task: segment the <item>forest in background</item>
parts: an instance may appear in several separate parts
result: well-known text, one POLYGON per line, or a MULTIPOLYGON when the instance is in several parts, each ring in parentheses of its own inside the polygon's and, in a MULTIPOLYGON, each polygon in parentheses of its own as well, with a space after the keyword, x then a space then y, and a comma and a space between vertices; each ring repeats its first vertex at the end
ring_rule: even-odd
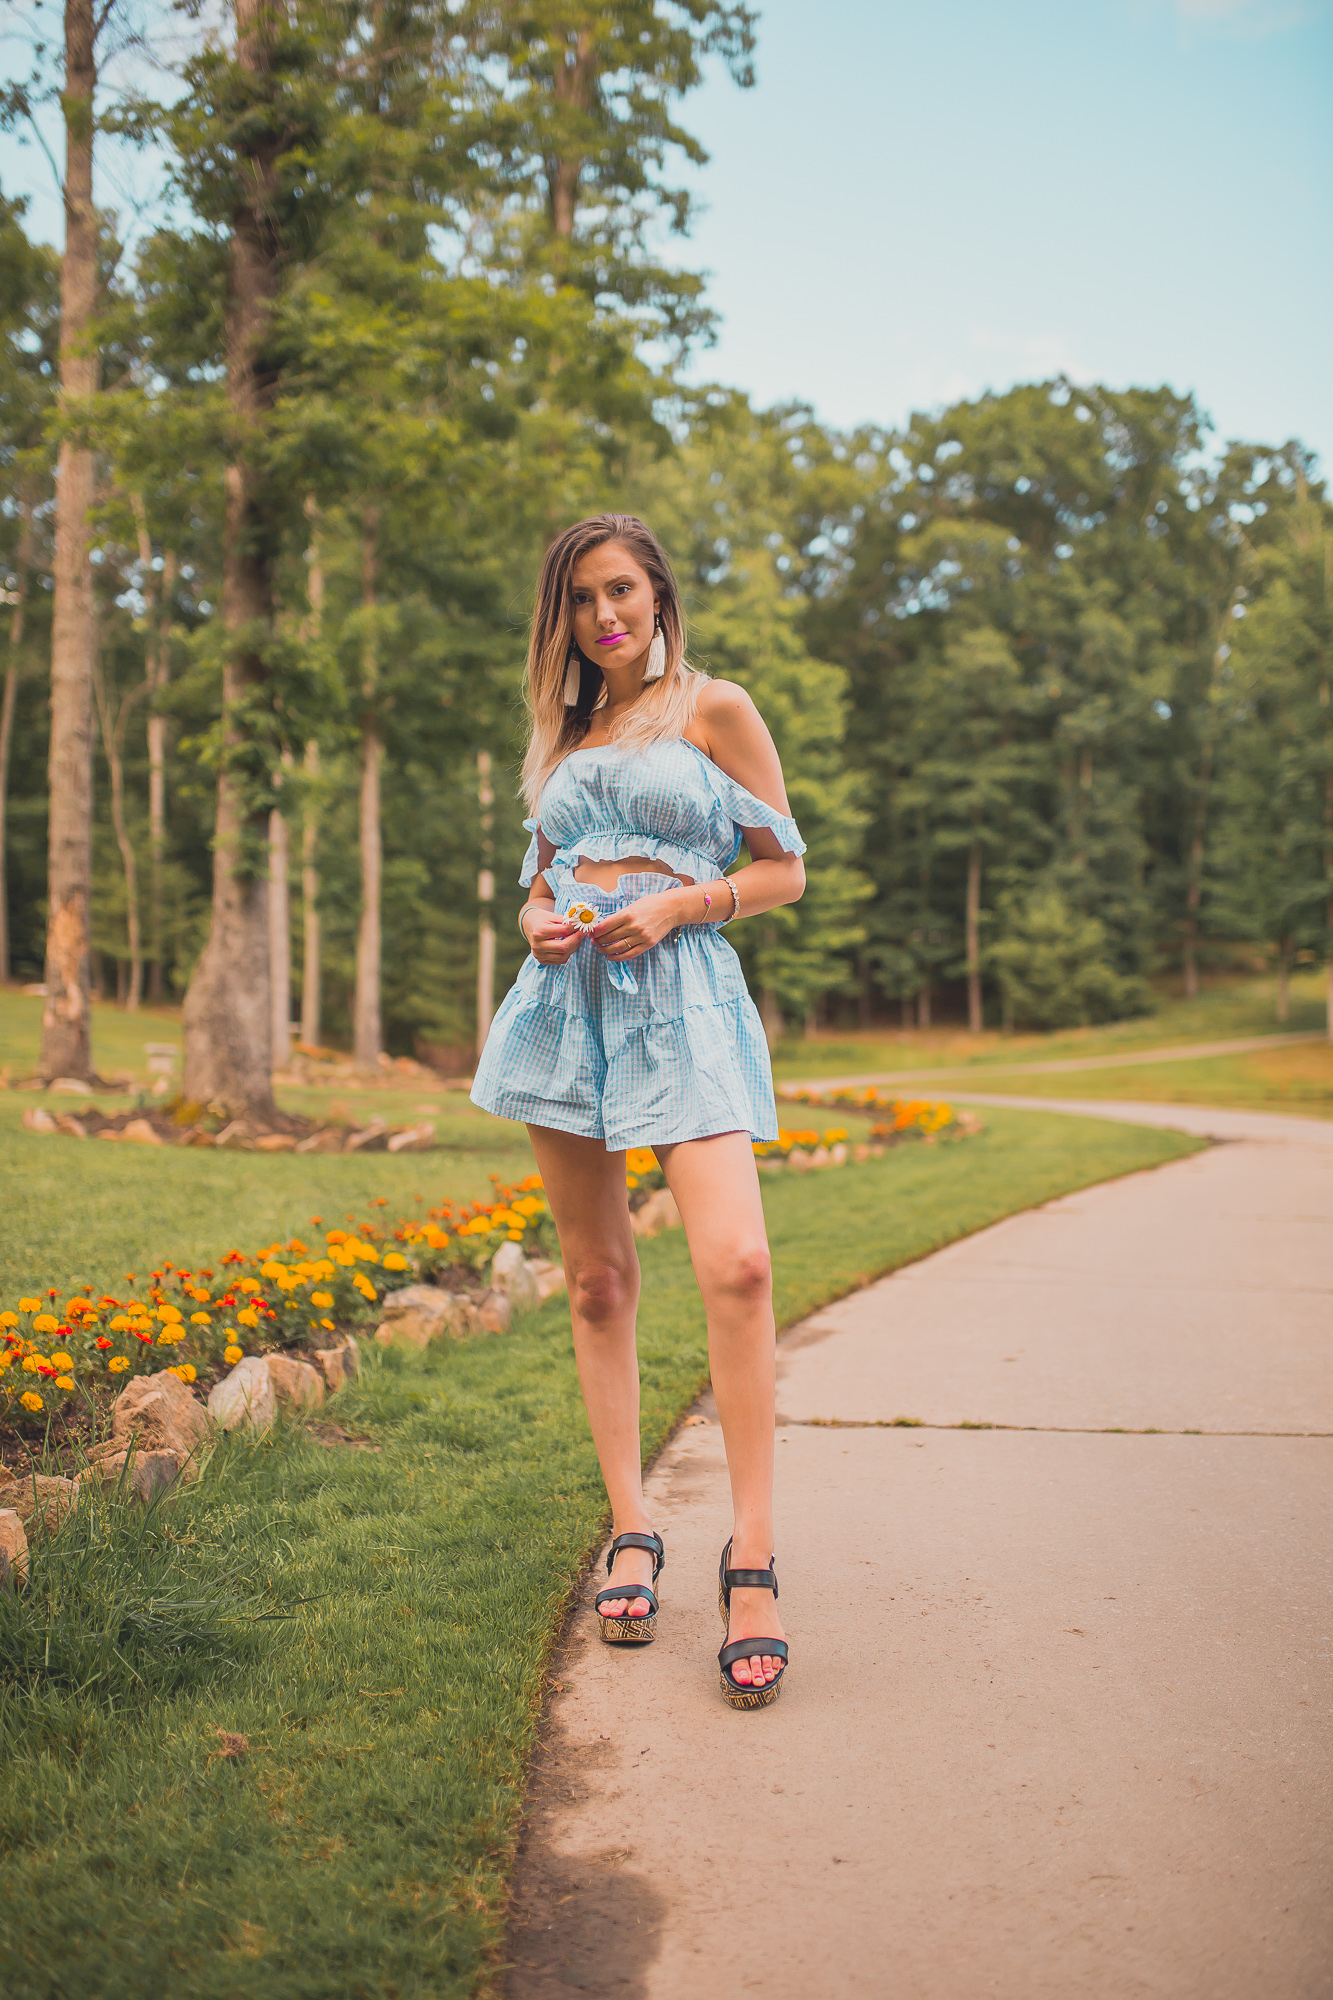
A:
POLYGON ((610 508, 643 514, 674 556, 691 622, 691 660, 748 686, 775 733, 809 851, 807 897, 734 933, 770 1034, 828 1022, 1061 1026, 1142 1011, 1154 980, 1263 960, 1279 974, 1329 959, 1333 925, 1333 710, 1330 706, 1331 507, 1301 443, 1217 442, 1188 394, 1045 381, 915 416, 901 429, 832 430, 802 406, 757 411, 737 389, 687 387, 683 364, 709 333, 702 281, 660 255, 663 219, 686 232, 690 209, 670 162, 701 154, 676 112, 710 59, 750 82, 755 22, 746 9, 693 0, 368 5, 235 0, 226 37, 197 40, 161 101, 102 86, 98 60, 119 10, 66 0, 64 61, 4 97, 13 124, 59 86, 70 139, 65 259, 28 236, 22 202, 0 198, 0 570, 5 586, 0 752, 5 977, 60 983, 51 870, 75 880, 80 823, 89 829, 83 979, 125 1003, 187 995, 187 1089, 244 1100, 246 1058, 222 1047, 233 1023, 265 1078, 287 1035, 468 1065, 478 1029, 478 948, 493 935, 499 993, 516 970, 524 632, 542 548, 571 519, 610 508), (102 131, 152 138, 172 164, 168 221, 125 252, 116 216, 91 209, 91 157, 102 131), (85 740, 88 796, 68 774, 85 740))

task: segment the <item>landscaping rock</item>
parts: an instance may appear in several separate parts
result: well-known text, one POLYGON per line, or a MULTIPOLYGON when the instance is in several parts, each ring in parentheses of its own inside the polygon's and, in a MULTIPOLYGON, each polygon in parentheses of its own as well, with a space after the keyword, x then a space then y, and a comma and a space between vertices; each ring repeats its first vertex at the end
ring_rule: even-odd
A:
POLYGON ((503 1334, 509 1331, 514 1309, 509 1296, 492 1288, 484 1294, 476 1309, 480 1317, 482 1328, 487 1334, 503 1334))
POLYGON ((791 1171, 799 1173, 809 1172, 812 1164, 811 1154, 802 1148, 793 1148, 788 1155, 787 1164, 791 1171))
POLYGON ((48 1088, 53 1092, 89 1096, 93 1094, 91 1085, 83 1080, 65 1077, 53 1080, 48 1088))
POLYGON ((26 1580, 28 1572, 28 1543, 24 1527, 16 1510, 4 1509, 0 1511, 0 1587, 12 1587, 26 1580))
POLYGON ((135 1379, 118 1397, 112 1411, 111 1434, 113 1447, 126 1448, 135 1441, 141 1450, 164 1450, 176 1453, 185 1461, 208 1437, 208 1416, 203 1408, 180 1377, 165 1372, 135 1379))
POLYGON ((127 1123, 120 1133, 122 1142, 158 1145, 164 1144, 161 1136, 147 1119, 135 1119, 127 1123))
POLYGON ((208 1415, 224 1430, 229 1431, 243 1424, 257 1432, 265 1432, 272 1427, 276 1416, 276 1400, 273 1382, 264 1359, 250 1355, 237 1364, 226 1377, 213 1388, 208 1399, 208 1415))
POLYGON ((829 1150, 822 1145, 817 1145, 810 1156, 809 1164, 812 1169, 822 1169, 832 1166, 834 1162, 829 1150))
POLYGON ((386 1142, 389 1153, 414 1152, 433 1150, 435 1139, 435 1125, 432 1120, 414 1126, 403 1128, 391 1134, 386 1142))
POLYGON ((835 1166, 841 1166, 846 1164, 849 1158, 847 1145, 842 1142, 838 1142, 830 1149, 829 1156, 831 1164, 835 1166))
POLYGON ((42 1107, 30 1107, 24 1111, 22 1121, 24 1128, 35 1133, 45 1134, 57 1132, 59 1128, 55 1117, 42 1107))
POLYGON ((72 1114, 63 1113, 57 1115, 56 1122, 59 1131, 67 1136, 83 1139, 88 1137, 86 1128, 80 1120, 72 1114))
POLYGON ((566 1289, 566 1280, 563 1268, 560 1264, 545 1260, 528 1260, 528 1269, 532 1274, 539 1304, 566 1289))
POLYGON ((532 1309, 538 1302, 537 1282, 518 1242, 505 1242, 496 1252, 492 1260, 492 1283, 494 1291, 506 1295, 514 1312, 521 1313, 532 1309))
POLYGON ((631 1225, 635 1234, 642 1237, 651 1237, 663 1230, 682 1226, 678 1207, 669 1189, 664 1188, 654 1192, 640 1208, 631 1212, 631 1225))
POLYGON ((30 1475, 0 1479, 0 1510, 13 1511, 27 1530, 39 1519, 48 1534, 56 1534, 64 1520, 77 1509, 80 1487, 79 1480, 52 1476, 30 1475))
POLYGON ((257 1137, 254 1142, 255 1150, 268 1153, 287 1152, 295 1150, 297 1142, 292 1135, 280 1133, 266 1133, 257 1137))
POLYGON ((346 1139, 343 1150, 348 1153, 367 1151, 387 1151, 388 1145, 386 1120, 376 1118, 364 1127, 352 1132, 346 1139))
POLYGON ((315 1361, 323 1375, 328 1391, 332 1393, 346 1384, 358 1378, 360 1373, 359 1349, 355 1339, 349 1336, 346 1342, 340 1347, 315 1351, 315 1361))
POLYGON ((123 1449, 95 1454, 88 1475, 96 1479, 106 1491, 118 1491, 122 1497, 147 1504, 175 1485, 193 1464, 192 1460, 184 1460, 175 1451, 159 1450, 140 1451, 123 1449))
POLYGON ((299 1143, 294 1150, 300 1154, 322 1153, 321 1154, 342 1152, 344 1135, 342 1131, 334 1128, 325 1127, 299 1143))
POLYGON ((324 1379, 314 1366, 287 1356, 271 1355, 266 1357, 266 1364, 277 1399, 280 1404, 298 1408, 315 1407, 323 1402, 325 1391, 324 1379))
POLYGON ((382 1344, 392 1344, 396 1338, 407 1344, 423 1347, 432 1339, 456 1335, 459 1296, 434 1286, 417 1284, 400 1288, 386 1296, 382 1308, 383 1323, 375 1337, 382 1344), (388 1338, 383 1338, 386 1328, 390 1330, 388 1338))

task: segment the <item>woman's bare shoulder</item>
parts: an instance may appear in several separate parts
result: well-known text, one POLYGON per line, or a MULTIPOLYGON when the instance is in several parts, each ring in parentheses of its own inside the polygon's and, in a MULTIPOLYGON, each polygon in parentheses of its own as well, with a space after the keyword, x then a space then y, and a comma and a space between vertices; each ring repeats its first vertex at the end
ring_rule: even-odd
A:
POLYGON ((700 691, 697 702, 696 713, 708 722, 723 724, 742 722, 757 715, 755 704, 746 690, 740 684, 720 679, 711 679, 700 691))

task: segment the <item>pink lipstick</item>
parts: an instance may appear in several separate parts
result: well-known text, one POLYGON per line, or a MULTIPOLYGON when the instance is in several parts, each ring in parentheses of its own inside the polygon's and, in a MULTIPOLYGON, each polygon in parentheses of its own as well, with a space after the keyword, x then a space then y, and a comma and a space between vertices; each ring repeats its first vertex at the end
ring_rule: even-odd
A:
POLYGON ((619 643, 628 637, 628 633, 618 632, 598 639, 596 643, 602 646, 609 646, 619 643))

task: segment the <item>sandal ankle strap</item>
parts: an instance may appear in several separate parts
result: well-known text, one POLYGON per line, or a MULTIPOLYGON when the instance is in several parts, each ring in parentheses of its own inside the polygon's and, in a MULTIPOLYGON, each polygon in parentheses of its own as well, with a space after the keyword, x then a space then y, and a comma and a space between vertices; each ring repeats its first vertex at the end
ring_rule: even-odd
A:
POLYGON ((653 1582, 657 1579, 665 1563, 664 1545, 660 1536, 654 1533, 627 1532, 614 1538, 607 1553, 606 1568, 609 1575, 619 1554, 625 1549, 640 1549, 651 1554, 653 1558, 653 1582))
POLYGON ((726 1569, 723 1573, 724 1586, 728 1590, 743 1588, 759 1588, 771 1590, 776 1600, 779 1593, 775 1569, 726 1569))

